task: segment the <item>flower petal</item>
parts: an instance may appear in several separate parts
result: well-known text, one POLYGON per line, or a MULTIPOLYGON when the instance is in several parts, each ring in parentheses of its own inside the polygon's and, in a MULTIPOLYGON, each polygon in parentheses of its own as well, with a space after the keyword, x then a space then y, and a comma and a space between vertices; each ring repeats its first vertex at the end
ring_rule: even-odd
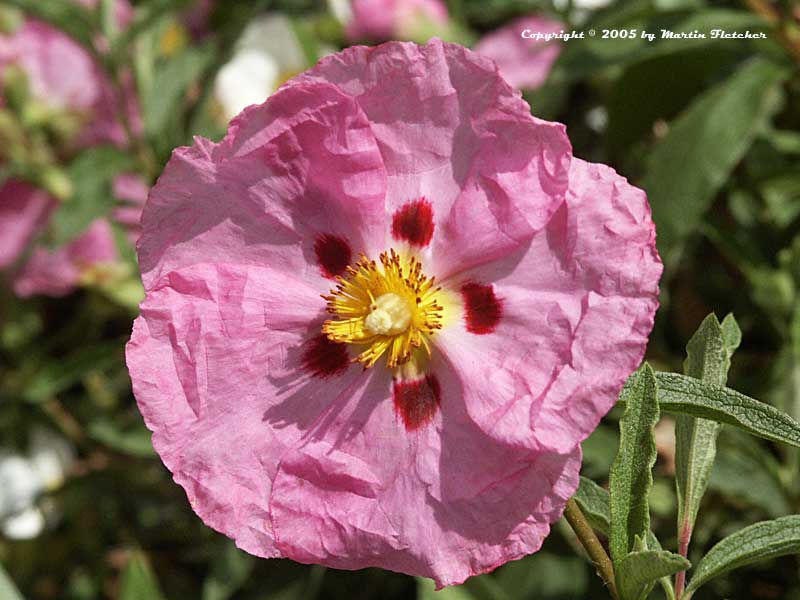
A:
POLYGON ((138 405, 153 436, 154 446, 176 480, 185 489, 194 510, 210 526, 236 539, 238 546, 262 557, 278 556, 269 515, 269 492, 281 459, 322 416, 339 405, 339 394, 351 393, 364 383, 363 370, 348 363, 345 369, 322 376, 305 365, 309 344, 319 333, 325 304, 311 287, 272 267, 202 263, 170 273, 153 285, 141 307, 126 353, 138 405))
POLYGON ((467 320, 441 331, 434 340, 464 378, 465 401, 470 415, 483 430, 506 443, 567 453, 586 437, 613 405, 626 378, 641 362, 653 323, 662 266, 655 249, 655 232, 645 194, 607 167, 574 159, 570 171, 570 187, 567 200, 544 230, 535 236, 528 247, 507 258, 460 275, 446 284, 458 287, 460 278, 490 285, 504 308, 495 328, 490 334, 474 335, 467 320))
POLYGON ((389 398, 391 384, 385 371, 370 371, 370 383, 325 425, 283 457, 271 491, 270 512, 280 554, 300 562, 324 564, 336 568, 356 569, 373 566, 434 578, 438 586, 452 585, 537 550, 577 485, 581 449, 575 448, 565 455, 537 453, 500 444, 479 430, 464 410, 459 377, 450 365, 440 362, 432 366, 430 375, 440 381, 441 409, 430 424, 408 432, 389 398))
MULTIPOLYGON (((502 256, 520 247, 545 224, 564 199, 571 148, 562 125, 532 118, 528 104, 501 78, 492 62, 456 45, 434 40, 424 46, 408 43, 391 43, 376 48, 354 47, 327 58, 295 81, 328 81, 357 102, 370 121, 387 171, 387 212, 402 211, 408 204, 423 198, 432 204, 434 227, 433 241, 427 251, 432 271, 440 278, 502 256)), ((391 240, 391 221, 385 224, 387 238, 391 240)))
POLYGON ((325 234, 345 239, 354 253, 379 251, 383 245, 385 177, 378 150, 367 120, 357 104, 328 84, 310 83, 286 87, 272 96, 266 104, 251 107, 234 120, 225 139, 218 145, 198 137, 193 147, 177 149, 151 193, 142 217, 143 235, 139 243, 139 257, 146 289, 170 271, 201 262, 225 262, 237 264, 278 265, 315 285, 320 292, 328 290, 330 282, 324 279, 314 248, 317 239, 325 234), (370 237, 370 231, 380 231, 380 237, 370 237))

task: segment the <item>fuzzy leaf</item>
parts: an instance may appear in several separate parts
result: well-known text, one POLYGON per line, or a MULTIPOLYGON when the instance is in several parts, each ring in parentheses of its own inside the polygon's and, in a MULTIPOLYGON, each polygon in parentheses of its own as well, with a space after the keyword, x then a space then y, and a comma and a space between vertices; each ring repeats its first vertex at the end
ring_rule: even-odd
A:
POLYGON ((610 531, 610 504, 608 491, 603 488, 588 478, 581 476, 579 487, 574 497, 592 527, 607 537, 610 531))
POLYGON ((773 520, 760 522, 744 528, 725 538, 710 549, 697 565, 692 579, 686 591, 686 597, 711 579, 738 567, 781 556, 800 553, 800 515, 791 515, 773 520))
MULTIPOLYGON (((679 540, 687 545, 691 535, 702 498, 707 488, 716 453, 716 440, 721 426, 718 422, 680 414, 676 420, 676 481, 678 501, 678 520, 679 540)), ((725 318, 727 336, 713 312, 706 317, 688 343, 684 371, 686 375, 720 386, 725 386, 732 351, 727 344, 738 346, 741 334, 732 314, 725 318)))
POLYGON ((652 467, 656 459, 656 448, 653 429, 659 417, 659 408, 656 399, 656 378, 650 366, 646 364, 628 379, 619 397, 626 403, 625 413, 620 421, 620 447, 610 474, 610 504, 611 526, 609 543, 613 561, 617 565, 632 548, 636 536, 644 537, 649 530, 650 522, 648 497, 652 483, 652 467))
POLYGON ((622 600, 644 600, 655 583, 659 579, 689 568, 690 564, 685 558, 667 551, 659 550, 644 550, 630 553, 622 559, 617 568, 616 576, 618 589, 622 600))
MULTIPOLYGON (((610 500, 608 491, 598 485, 593 481, 581 476, 579 487, 574 497, 592 527, 602 534, 608 537, 610 533, 610 500)), ((669 577, 662 577, 659 581, 668 600, 674 600, 675 596, 672 582, 669 577)), ((661 544, 650 529, 646 533, 646 545, 648 549, 661 551, 661 544)))
POLYGON ((658 387, 658 401, 661 410, 674 414, 685 414, 700 417, 735 426, 747 432, 771 441, 785 443, 800 448, 800 424, 788 415, 771 406, 728 388, 707 383, 681 374, 660 372, 656 376, 658 387))

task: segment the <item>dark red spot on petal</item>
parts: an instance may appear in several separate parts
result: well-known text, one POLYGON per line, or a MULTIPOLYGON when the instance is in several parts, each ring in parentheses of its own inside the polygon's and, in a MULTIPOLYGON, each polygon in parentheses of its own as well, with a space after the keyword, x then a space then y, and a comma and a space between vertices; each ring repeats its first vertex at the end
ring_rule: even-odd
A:
POLYGON ((314 245, 314 249, 319 263, 323 272, 326 277, 333 278, 344 273, 346 268, 351 263, 352 253, 350 247, 346 241, 339 237, 327 234, 324 234, 317 238, 314 245))
POLYGON ((393 396, 395 408, 402 419, 407 430, 412 431, 418 429, 432 420, 440 404, 440 387, 437 379, 432 375, 427 375, 422 379, 407 381, 395 381, 393 385, 393 396))
POLYGON ((496 296, 492 286, 472 282, 462 285, 461 292, 464 301, 466 325, 468 331, 477 334, 487 334, 493 331, 499 322, 502 315, 502 303, 496 296))
POLYGON ((343 373, 350 364, 350 358, 345 344, 329 340, 326 335, 321 334, 305 342, 303 347, 302 362, 303 367, 312 374, 319 377, 329 377, 343 373))
POLYGON ((431 204, 424 198, 409 202, 395 212, 392 223, 392 234, 395 239, 404 240, 413 245, 423 247, 430 243, 434 231, 433 212, 431 204))

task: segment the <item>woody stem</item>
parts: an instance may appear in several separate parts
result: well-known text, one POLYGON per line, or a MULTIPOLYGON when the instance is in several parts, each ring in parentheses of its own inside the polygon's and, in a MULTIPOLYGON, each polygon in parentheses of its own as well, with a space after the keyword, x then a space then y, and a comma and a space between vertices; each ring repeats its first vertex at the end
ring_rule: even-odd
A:
POLYGON ((564 516, 576 535, 589 557, 595 565, 598 574, 605 584, 614 600, 618 600, 618 595, 616 587, 613 565, 605 549, 575 500, 571 498, 566 505, 564 516))

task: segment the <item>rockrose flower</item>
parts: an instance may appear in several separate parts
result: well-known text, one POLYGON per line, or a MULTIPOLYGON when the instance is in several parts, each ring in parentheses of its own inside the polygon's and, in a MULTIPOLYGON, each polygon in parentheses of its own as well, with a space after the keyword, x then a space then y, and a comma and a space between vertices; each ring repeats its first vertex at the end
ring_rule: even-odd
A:
POLYGON ((547 78, 554 63, 561 51, 563 42, 557 39, 548 41, 536 38, 536 34, 559 33, 564 27, 563 23, 539 16, 529 16, 517 20, 483 37, 474 48, 476 52, 494 60, 506 81, 516 88, 533 90, 542 85, 547 78))
POLYGON ((24 182, 11 179, 0 186, 0 249, 0 271, 11 267, 19 258, 28 244, 44 225, 57 202, 46 192, 24 182))
POLYGON ((442 0, 352 0, 344 9, 334 10, 345 24, 345 32, 348 39, 353 42, 363 40, 415 39, 431 35, 433 31, 446 27, 449 21, 449 17, 446 5, 442 0))
POLYGON ((138 249, 146 295, 126 352, 134 390, 156 449, 202 519, 252 554, 351 569, 373 566, 433 578, 439 586, 454 584, 537 550, 577 486, 583 441, 613 404, 624 381, 642 359, 655 312, 661 265, 654 246, 655 232, 645 194, 607 167, 574 159, 563 125, 538 120, 490 61, 463 48, 436 40, 428 44, 390 43, 375 48, 353 47, 327 58, 280 89, 266 103, 245 109, 219 144, 198 137, 194 146, 176 150, 146 204, 138 249))
POLYGON ((16 278, 13 285, 14 292, 22 298, 40 294, 57 297, 66 295, 82 284, 98 284, 114 278, 119 270, 119 255, 111 226, 106 219, 96 219, 78 238, 55 250, 51 250, 41 246, 36 247, 16 278))

